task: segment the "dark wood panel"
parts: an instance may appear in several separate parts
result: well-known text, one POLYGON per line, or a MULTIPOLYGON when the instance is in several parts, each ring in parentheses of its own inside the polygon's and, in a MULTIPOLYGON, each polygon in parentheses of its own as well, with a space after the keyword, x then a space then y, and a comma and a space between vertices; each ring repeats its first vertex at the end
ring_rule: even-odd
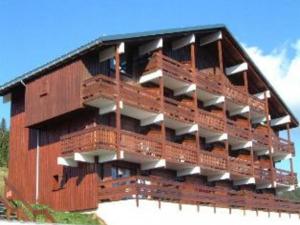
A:
POLYGON ((77 60, 77 61, 56 70, 55 71, 45 75, 42 77, 31 82, 26 85, 26 103, 25 107, 26 113, 26 125, 30 126, 55 117, 80 108, 82 107, 80 99, 80 87, 82 79, 88 77, 89 73, 84 64, 81 60, 77 60))

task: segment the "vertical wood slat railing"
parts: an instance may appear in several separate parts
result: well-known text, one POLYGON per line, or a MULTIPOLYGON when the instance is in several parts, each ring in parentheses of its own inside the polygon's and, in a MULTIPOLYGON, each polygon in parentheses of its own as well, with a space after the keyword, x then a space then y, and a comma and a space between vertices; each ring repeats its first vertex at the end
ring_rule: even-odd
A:
POLYGON ((224 95, 228 98, 232 100, 234 102, 238 104, 247 105, 248 105, 249 98, 248 97, 247 91, 246 91, 244 86, 236 86, 232 84, 231 83, 228 79, 228 78, 225 77, 223 80, 224 80, 224 95))
POLYGON ((269 146, 269 138, 268 129, 265 127, 260 129, 261 128, 252 129, 252 136, 254 140, 255 143, 253 144, 256 144, 260 146, 269 146))
POLYGON ((215 153, 203 150, 200 150, 199 153, 199 162, 200 166, 205 166, 203 167, 211 168, 219 170, 224 170, 224 171, 228 170, 228 167, 226 155, 216 154, 215 153))
POLYGON ((120 87, 120 94, 123 101, 131 105, 151 111, 158 112, 160 111, 160 100, 159 91, 155 92, 151 91, 146 90, 148 89, 137 85, 133 85, 123 82, 121 82, 120 87))
POLYGON ((294 202, 269 195, 265 196, 248 191, 240 191, 228 190, 216 187, 210 187, 199 184, 183 183, 152 176, 147 177, 139 176, 132 176, 130 177, 100 182, 98 192, 98 198, 100 202, 111 201, 115 201, 125 199, 136 199, 137 205, 138 205, 139 199, 143 199, 163 201, 173 202, 181 204, 191 204, 200 205, 202 204, 223 207, 236 207, 246 209, 263 210, 283 212, 287 212, 300 213, 300 202, 294 202))
POLYGON ((271 169, 267 167, 263 167, 260 165, 256 163, 255 165, 254 163, 254 174, 255 178, 261 181, 266 182, 264 181, 271 182, 272 182, 272 171, 271 169))
POLYGON ((202 72, 198 70, 196 72, 196 84, 198 88, 203 89, 211 93, 222 95, 222 89, 221 74, 215 74, 202 72))
POLYGON ((154 52, 150 57, 146 65, 143 69, 142 74, 147 74, 155 71, 160 69, 163 71, 164 75, 172 77, 172 78, 186 82, 193 82, 193 78, 191 69, 190 67, 179 62, 173 59, 166 56, 159 52, 154 52))
POLYGON ((164 107, 166 115, 173 119, 185 122, 192 123, 194 122, 194 110, 190 107, 188 107, 184 105, 178 101, 175 100, 170 98, 164 97, 164 107))
POLYGON ((296 173, 292 173, 292 172, 281 169, 276 168, 274 172, 275 174, 276 182, 281 184, 290 185, 295 185, 297 182, 297 177, 296 173))
POLYGON ((91 101, 100 97, 105 97, 111 99, 111 98, 115 99, 117 92, 117 84, 115 79, 101 74, 85 80, 82 82, 81 93, 81 98, 83 102, 91 101))
POLYGON ((244 139, 249 139, 250 137, 249 128, 246 124, 240 123, 230 119, 227 119, 227 130, 229 135, 239 138, 244 139))
POLYGON ((179 144, 171 142, 166 142, 165 147, 165 157, 166 159, 174 162, 185 163, 197 164, 198 163, 197 156, 197 149, 193 147, 185 146, 184 146, 181 144, 179 144))
POLYGON ((264 113, 265 109, 265 104, 264 100, 261 100, 255 96, 251 95, 249 95, 249 104, 251 108, 251 110, 254 110, 255 111, 264 113))
POLYGON ((248 160, 241 159, 233 157, 229 157, 229 169, 231 173, 234 173, 240 175, 251 176, 252 174, 252 162, 248 160))
POLYGON ((83 152, 96 150, 101 148, 110 149, 116 149, 116 129, 106 126, 98 126, 90 128, 89 128, 63 136, 61 138, 62 154, 68 154, 76 152, 83 152))
MULTIPOLYGON (((141 86, 127 83, 123 80, 120 84, 120 94, 123 101, 131 105, 151 111, 155 111, 156 112, 160 111, 160 104, 159 93, 141 86)), ((115 79, 100 74, 86 80, 82 82, 82 86, 81 97, 84 104, 88 102, 96 99, 102 97, 109 99, 115 99, 117 94, 117 84, 115 79)))
MULTIPOLYGON (((15 187, 8 179, 4 178, 5 186, 6 191, 10 191, 12 193, 12 197, 14 200, 18 200, 21 201, 24 206, 33 216, 33 220, 36 221, 37 217, 41 215, 41 216, 45 217, 46 221, 51 223, 55 223, 55 219, 54 218, 50 213, 48 209, 35 209, 27 202, 23 196, 22 192, 19 192, 15 187)), ((26 214, 24 210, 17 209, 17 217, 19 212, 20 218, 20 219, 30 221, 30 219, 26 214)))
POLYGON ((197 123, 205 128, 211 129, 220 132, 224 132, 225 128, 225 123, 223 118, 213 114, 213 113, 200 109, 198 109, 198 113, 197 118, 198 119, 197 123))
POLYGON ((272 133, 271 135, 271 139, 272 145, 274 152, 281 152, 295 154, 295 150, 294 143, 287 140, 283 138, 277 136, 276 134, 272 133))
POLYGON ((161 142, 153 138, 138 134, 126 131, 121 131, 121 141, 120 145, 122 149, 128 152, 137 153, 157 158, 161 158, 162 156, 162 146, 161 142))

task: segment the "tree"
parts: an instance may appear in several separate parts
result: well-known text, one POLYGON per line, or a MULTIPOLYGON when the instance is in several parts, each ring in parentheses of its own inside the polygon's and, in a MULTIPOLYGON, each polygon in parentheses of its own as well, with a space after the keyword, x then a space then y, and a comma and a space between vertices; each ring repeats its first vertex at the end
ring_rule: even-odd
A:
POLYGON ((0 127, 1 132, 2 131, 6 131, 7 130, 6 126, 6 122, 5 118, 2 118, 1 120, 0 127))
POLYGON ((0 124, 0 167, 7 167, 8 163, 8 159, 9 145, 9 132, 6 126, 6 121, 3 117, 0 124))

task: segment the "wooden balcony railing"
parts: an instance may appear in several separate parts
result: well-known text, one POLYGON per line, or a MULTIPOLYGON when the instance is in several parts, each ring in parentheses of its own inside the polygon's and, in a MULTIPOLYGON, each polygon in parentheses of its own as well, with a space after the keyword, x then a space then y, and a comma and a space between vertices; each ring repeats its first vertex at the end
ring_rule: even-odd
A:
POLYGON ((149 91, 145 88, 140 87, 140 86, 128 84, 124 82, 121 82, 120 89, 120 93, 122 100, 128 104, 142 108, 150 111, 159 112, 161 107, 160 102, 159 92, 155 93, 153 91, 149 91))
POLYGON ((227 131, 229 135, 235 137, 243 139, 248 139, 250 138, 249 127, 246 125, 242 123, 239 123, 235 121, 228 119, 227 120, 227 131))
POLYGON ((175 120, 178 120, 184 122, 193 123, 194 121, 195 116, 194 115, 194 110, 190 107, 188 107, 173 99, 165 97, 164 100, 164 106, 166 115, 175 120))
POLYGON ((237 104, 246 105, 248 105, 248 97, 247 92, 243 86, 236 86, 230 83, 230 81, 226 79, 224 79, 224 95, 228 98, 233 102, 237 104))
POLYGON ((193 77, 191 73, 191 69, 187 66, 158 52, 155 52, 151 57, 144 70, 143 73, 146 74, 159 69, 162 69, 164 75, 169 76, 175 79, 187 82, 191 82, 193 81, 193 77))
POLYGON ((222 188, 205 186, 205 185, 180 182, 173 181, 158 177, 151 176, 147 177, 139 176, 131 176, 131 177, 115 179, 116 180, 101 181, 99 185, 98 198, 100 202, 111 201, 116 201, 126 199, 135 199, 138 205, 139 199, 155 200, 160 201, 165 201, 183 204, 203 205, 201 204, 225 207, 235 207, 254 210, 259 209, 269 211, 281 212, 300 213, 300 202, 294 202, 276 197, 271 195, 263 194, 258 194, 248 191, 241 191, 227 190, 222 188))
POLYGON ((267 128, 265 129, 252 129, 252 136, 254 141, 254 145, 263 146, 269 146, 269 137, 268 130, 267 128))
POLYGON ((251 110, 252 110, 263 113, 265 112, 265 101, 263 100, 261 100, 256 97, 252 95, 249 95, 249 104, 251 108, 251 110))
POLYGON ((261 165, 256 164, 255 166, 254 164, 254 177, 259 180, 265 182, 272 182, 272 172, 270 168, 266 168, 259 166, 261 165))
POLYGON ((127 152, 137 153, 157 158, 161 158, 162 156, 162 145, 160 141, 143 135, 126 131, 121 131, 121 149, 126 151, 127 152))
POLYGON ((238 175, 247 176, 252 176, 252 165, 251 161, 241 159, 233 157, 229 157, 229 168, 230 172, 238 175))
POLYGON ((104 75, 97 75, 97 76, 87 79, 82 82, 82 88, 81 93, 82 101, 85 102, 90 101, 96 99, 100 97, 110 98, 115 98, 117 93, 117 87, 116 80, 113 78, 108 77, 104 75))
POLYGON ((200 109, 198 109, 197 123, 201 126, 205 128, 214 130, 218 132, 224 132, 225 126, 225 122, 223 118, 216 115, 210 112, 200 109))
POLYGON ((288 171, 281 169, 277 169, 276 167, 275 172, 275 174, 276 182, 281 184, 290 185, 295 185, 297 182, 297 178, 296 174, 289 171, 288 171))
POLYGON ((271 136, 272 148, 273 146, 274 153, 290 153, 295 154, 295 150, 294 143, 287 140, 283 138, 277 136, 276 134, 272 133, 271 136))
POLYGON ((181 144, 174 143, 170 142, 166 142, 165 147, 165 158, 168 160, 176 162, 185 163, 197 164, 198 162, 197 157, 197 152, 196 148, 188 147, 189 146, 184 146, 181 144))
POLYGON ((84 152, 91 151, 103 148, 104 149, 112 149, 112 150, 116 149, 117 138, 117 134, 116 129, 111 127, 101 126, 86 129, 61 137, 62 154, 70 154, 76 152, 84 152))
MULTIPOLYGON (((82 131, 76 132, 70 135, 66 135, 62 137, 61 141, 62 145, 62 155, 70 154, 76 152, 87 152, 101 149, 110 150, 117 150, 117 132, 115 128, 99 125, 99 126, 91 128, 86 129, 82 131)), ((146 136, 131 132, 122 130, 120 136, 120 146, 122 150, 129 152, 137 153, 153 157, 162 157, 162 146, 160 141, 151 138, 146 136)))
POLYGON ((200 150, 199 153, 199 162, 200 166, 203 166, 209 168, 221 170, 227 170, 228 167, 227 162, 226 156, 203 150, 200 150))
MULTIPOLYGON (((161 106, 160 107, 159 91, 155 92, 152 89, 151 91, 138 85, 138 84, 134 85, 121 81, 120 86, 120 96, 124 102, 135 107, 141 108, 149 111, 153 111, 158 112, 161 106)), ((90 101, 101 97, 110 99, 114 99, 117 94, 117 84, 115 79, 108 77, 104 75, 98 75, 88 79, 82 82, 82 96, 83 104, 90 101)))
POLYGON ((196 84, 198 88, 205 90, 210 93, 218 94, 221 95, 223 94, 221 74, 213 74, 196 71, 196 84))

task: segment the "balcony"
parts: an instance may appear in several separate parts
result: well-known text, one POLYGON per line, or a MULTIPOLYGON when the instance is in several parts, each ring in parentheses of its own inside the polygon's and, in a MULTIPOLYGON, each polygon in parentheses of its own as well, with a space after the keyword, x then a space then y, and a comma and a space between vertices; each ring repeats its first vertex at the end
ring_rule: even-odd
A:
POLYGON ((273 181, 272 172, 270 168, 268 167, 263 166, 257 163, 254 166, 254 175, 256 183, 256 184, 257 189, 269 188, 273 187, 273 181))
POLYGON ((195 116, 194 111, 192 108, 185 105, 181 103, 180 102, 170 98, 164 97, 164 103, 165 115, 171 119, 176 121, 189 124, 194 122, 195 116))
POLYGON ((229 138, 229 142, 232 146, 234 148, 245 143, 249 142, 250 136, 250 130, 248 124, 242 123, 243 122, 238 122, 233 120, 227 119, 227 130, 229 138))
POLYGON ((122 101, 127 105, 131 105, 129 106, 140 108, 149 111, 158 113, 159 112, 161 107, 160 100, 159 91, 157 90, 158 91, 149 90, 146 88, 140 87, 142 86, 128 84, 124 82, 121 82, 120 87, 120 95, 122 99, 122 101))
POLYGON ((209 137, 214 135, 217 133, 224 133, 225 131, 225 125, 224 118, 221 117, 211 112, 206 111, 201 109, 198 109, 197 122, 198 123, 200 136, 207 137, 209 137))
POLYGON ((229 157, 229 169, 230 173, 236 176, 241 177, 252 177, 252 165, 251 161, 246 160, 233 157, 229 157))
POLYGON ((81 93, 83 103, 95 106, 99 105, 101 100, 103 99, 109 101, 109 100, 113 101, 116 97, 117 93, 117 87, 116 80, 112 78, 108 77, 104 75, 97 75, 97 76, 84 80, 82 84, 82 88, 81 93))
POLYGON ((63 156, 70 155, 76 152, 81 152, 79 153, 87 152, 91 152, 96 151, 101 149, 112 150, 116 150, 117 136, 117 130, 111 127, 101 126, 91 128, 87 129, 72 133, 73 134, 66 135, 61 138, 61 144, 62 152, 61 152, 63 156))
POLYGON ((200 166, 208 169, 219 170, 221 170, 226 171, 228 167, 227 163, 227 159, 226 155, 217 154, 215 153, 203 150, 200 150, 199 153, 199 162, 200 166))
POLYGON ((229 109, 240 106, 247 106, 248 104, 248 96, 247 91, 246 91, 244 86, 236 86, 232 84, 231 84, 229 80, 225 78, 224 81, 224 94, 228 101, 229 101, 228 106, 229 109))
POLYGON ((275 172, 275 180, 277 184, 277 186, 282 187, 295 185, 297 182, 297 178, 296 174, 289 171, 288 171, 281 169, 277 169, 276 167, 275 172))
MULTIPOLYGON (((132 117, 137 119, 142 120, 158 115, 161 106, 158 91, 154 91, 150 89, 144 88, 141 86, 129 84, 121 80, 120 87, 120 91, 121 103, 120 101, 121 114, 132 117)), ((82 100, 84 104, 95 107, 100 109, 100 114, 103 114, 115 111, 116 109, 116 97, 118 93, 117 90, 117 84, 115 79, 102 75, 98 75, 83 81, 82 87, 82 100)))
POLYGON ((122 130, 120 132, 120 145, 118 150, 117 141, 118 134, 115 128, 99 125, 98 126, 81 131, 68 135, 62 136, 61 141, 62 150, 61 154, 64 159, 75 161, 94 162, 94 157, 98 156, 100 162, 112 161, 115 160, 120 159, 136 163, 144 163, 156 161, 162 157, 162 145, 160 140, 157 140, 147 136, 122 130), (76 159, 76 153, 81 155, 79 160, 76 159), (120 154, 118 159, 118 153, 120 154))
POLYGON ((194 164, 194 165, 198 164, 198 160, 197 149, 192 147, 181 145, 183 144, 179 144, 171 142, 166 142, 165 145, 165 157, 167 160, 176 164, 183 164, 181 163, 194 164))
POLYGON ((259 155, 269 154, 270 147, 269 144, 269 139, 268 128, 266 127, 259 127, 255 129, 252 129, 253 146, 253 150, 257 153, 255 154, 259 155))
POLYGON ((267 211, 288 212, 292 213, 293 212, 298 213, 300 209, 300 203, 287 200, 263 194, 257 194, 247 191, 238 191, 230 190, 214 187, 210 187, 199 184, 184 183, 153 176, 131 176, 131 177, 115 179, 116 180, 100 181, 99 184, 98 199, 100 202, 115 201, 119 201, 125 199, 135 199, 137 202, 141 199, 172 202, 181 204, 208 205, 227 207, 245 208, 253 210, 257 210, 258 209, 267 211))
POLYGON ((196 71, 196 81, 197 89, 200 89, 196 91, 198 92, 199 90, 199 98, 200 96, 205 94, 209 95, 210 92, 210 94, 219 95, 223 95, 223 91, 221 74, 215 74, 207 73, 199 71, 196 71))
POLYGON ((294 143, 287 140, 283 138, 279 137, 274 133, 271 134, 271 139, 273 155, 275 161, 276 161, 288 158, 295 154, 295 150, 294 143))
POLYGON ((251 118, 254 121, 258 119, 264 118, 266 116, 265 107, 265 101, 260 99, 255 96, 251 95, 249 95, 249 102, 251 118))
POLYGON ((177 91, 188 87, 193 81, 193 77, 191 71, 189 67, 160 53, 155 52, 150 58, 146 65, 142 68, 142 75, 140 78, 140 83, 144 83, 150 81, 154 83, 159 83, 159 78, 162 77, 164 86, 172 90, 177 91))

